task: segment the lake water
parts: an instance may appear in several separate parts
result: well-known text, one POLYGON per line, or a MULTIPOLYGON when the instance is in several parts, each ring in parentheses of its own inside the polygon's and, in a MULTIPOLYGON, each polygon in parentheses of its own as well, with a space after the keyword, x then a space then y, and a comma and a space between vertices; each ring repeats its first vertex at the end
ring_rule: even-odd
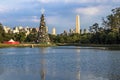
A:
POLYGON ((95 49, 88 47, 83 47, 65 46, 61 46, 59 47, 38 48, 0 48, 0 80, 120 80, 120 51, 105 50, 95 49))

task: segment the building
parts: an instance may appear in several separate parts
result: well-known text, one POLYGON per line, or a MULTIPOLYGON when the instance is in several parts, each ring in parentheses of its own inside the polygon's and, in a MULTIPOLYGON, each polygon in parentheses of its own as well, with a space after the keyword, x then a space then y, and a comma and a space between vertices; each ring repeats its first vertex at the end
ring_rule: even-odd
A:
POLYGON ((71 34, 75 33, 75 30, 73 29, 69 29, 69 34, 71 34))
POLYGON ((14 27, 16 28, 13 28, 13 33, 19 33, 19 31, 18 27, 14 27))
POLYGON ((67 35, 65 36, 69 35, 67 31, 65 29, 64 32, 60 34, 63 35, 67 35))
POLYGON ((4 26, 3 27, 3 28, 5 32, 5 33, 9 33, 11 31, 10 27, 4 26))
POLYGON ((78 14, 76 17, 76 26, 75 33, 76 33, 80 34, 80 18, 78 14))
POLYGON ((52 30, 52 35, 56 35, 56 29, 54 27, 52 30))
POLYGON ((18 29, 21 30, 24 28, 22 26, 18 26, 18 29))

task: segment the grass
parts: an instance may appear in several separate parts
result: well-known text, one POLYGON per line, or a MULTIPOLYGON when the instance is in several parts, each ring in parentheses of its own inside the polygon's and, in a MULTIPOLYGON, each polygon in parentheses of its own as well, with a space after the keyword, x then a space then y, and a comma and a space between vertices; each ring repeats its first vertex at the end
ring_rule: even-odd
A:
POLYGON ((46 47, 55 46, 55 44, 0 44, 0 48, 13 47, 33 47, 31 46, 36 47, 46 47))

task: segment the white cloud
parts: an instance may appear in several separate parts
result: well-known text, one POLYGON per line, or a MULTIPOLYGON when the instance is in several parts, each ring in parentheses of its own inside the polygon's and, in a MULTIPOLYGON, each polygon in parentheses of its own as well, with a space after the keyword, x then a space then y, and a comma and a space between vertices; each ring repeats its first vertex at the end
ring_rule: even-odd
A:
POLYGON ((75 12, 75 13, 80 15, 81 17, 81 27, 83 28, 87 28, 94 23, 96 23, 96 22, 100 24, 101 24, 102 20, 101 21, 102 17, 106 17, 107 15, 111 13, 111 9, 114 7, 110 6, 107 6, 109 5, 103 6, 101 5, 99 6, 85 7, 80 7, 75 9, 73 12, 75 12))
POLYGON ((113 3, 111 2, 117 3, 115 2, 120 2, 120 0, 68 0, 70 1, 66 0, 69 2, 73 2, 86 3, 109 3, 107 2, 111 3, 109 2, 113 3))
POLYGON ((66 3, 81 3, 92 2, 89 0, 36 0, 42 3, 53 3, 57 2, 57 3, 61 2, 66 3))
POLYGON ((115 2, 120 2, 120 0, 36 0, 42 3, 56 3, 57 1, 57 3, 61 2, 66 3, 105 3, 112 2, 117 3, 115 2))
POLYGON ((65 0, 66 3, 86 3, 91 2, 91 0, 65 0))
POLYGON ((99 13, 100 12, 100 8, 94 7, 87 7, 83 8, 77 8, 75 11, 76 13, 86 15, 95 15, 99 13))
POLYGON ((45 3, 49 3, 56 2, 60 2, 60 0, 37 0, 38 2, 45 3))
POLYGON ((20 22, 32 22, 37 23, 41 20, 36 16, 31 16, 33 17, 23 18, 16 21, 20 22))
POLYGON ((0 8, 0 13, 4 13, 9 11, 8 7, 4 6, 1 5, 0 8))
MULTIPOLYGON (((16 19, 19 24, 19 22, 24 25, 24 22, 28 24, 32 24, 33 23, 34 25, 39 24, 40 16, 40 10, 38 10, 41 6, 44 7, 45 5, 46 12, 44 12, 48 14, 48 18, 46 15, 46 24, 51 26, 60 28, 61 30, 64 29, 68 30, 69 28, 73 26, 74 28, 75 22, 75 14, 80 14, 81 18, 81 27, 85 27, 90 25, 94 23, 95 22, 100 22, 100 21, 102 17, 106 17, 109 13, 110 15, 111 9, 117 8, 115 7, 120 5, 118 3, 116 6, 116 3, 120 2, 120 0, 22 0, 16 1, 18 0, 11 0, 9 3, 9 0, 2 0, 2 3, 0 3, 0 14, 5 14, 0 16, 7 16, 3 21, 10 24, 15 25, 18 23, 14 22, 13 23, 15 24, 10 23, 9 20, 5 20, 8 19, 12 20, 10 19, 12 18, 13 20, 11 21, 16 21, 16 19), (13 16, 9 16, 9 12, 12 12, 13 16), (30 15, 37 15, 35 16, 29 17, 27 16, 32 16, 30 15), (95 6, 98 4, 100 6, 95 6), (73 13, 71 10, 73 10, 74 9, 73 13), (55 7, 53 6, 51 5, 55 5, 55 7), (31 5, 32 3, 32 7, 31 5)), ((3 18, 0 19, 4 19, 4 17, 3 18)))
POLYGON ((6 13, 18 10, 20 9, 16 7, 12 7, 4 5, 5 6, 1 5, 0 6, 0 13, 6 13))
POLYGON ((120 0, 113 0, 113 2, 120 2, 120 0))
POLYGON ((107 14, 109 13, 110 15, 110 12, 113 7, 113 6, 104 5, 106 6, 99 5, 101 6, 97 6, 87 7, 82 7, 76 8, 74 12, 77 14, 88 16, 92 16, 105 15, 103 17, 107 14))

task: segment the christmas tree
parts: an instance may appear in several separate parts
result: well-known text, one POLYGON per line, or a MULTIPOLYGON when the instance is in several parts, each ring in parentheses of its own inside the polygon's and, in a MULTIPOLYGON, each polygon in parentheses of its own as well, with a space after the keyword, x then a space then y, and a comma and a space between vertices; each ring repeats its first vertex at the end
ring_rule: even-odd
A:
POLYGON ((38 38, 37 42, 39 43, 43 43, 47 44, 50 43, 50 39, 49 38, 47 29, 44 17, 44 16, 43 12, 40 19, 42 19, 40 21, 40 25, 38 33, 38 38))

